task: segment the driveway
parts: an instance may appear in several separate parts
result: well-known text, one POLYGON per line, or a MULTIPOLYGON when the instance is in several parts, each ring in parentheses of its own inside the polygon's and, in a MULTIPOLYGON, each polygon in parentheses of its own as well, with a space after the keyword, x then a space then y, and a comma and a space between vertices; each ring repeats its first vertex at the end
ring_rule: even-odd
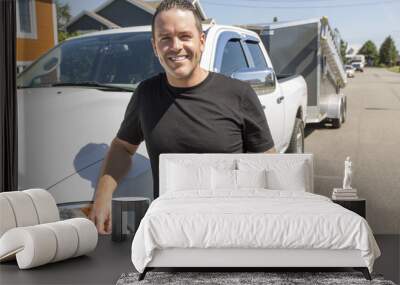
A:
POLYGON ((367 219, 374 232, 380 234, 400 234, 400 74, 390 72, 384 69, 372 68, 367 68, 364 73, 357 72, 356 77, 348 80, 348 84, 344 91, 347 96, 347 120, 340 129, 333 129, 317 127, 308 127, 306 131, 308 135, 305 141, 305 152, 314 154, 315 184, 315 192, 330 197, 333 187, 341 187, 343 176, 345 156, 350 156, 353 163, 353 187, 358 189, 359 196, 367 199, 367 219))

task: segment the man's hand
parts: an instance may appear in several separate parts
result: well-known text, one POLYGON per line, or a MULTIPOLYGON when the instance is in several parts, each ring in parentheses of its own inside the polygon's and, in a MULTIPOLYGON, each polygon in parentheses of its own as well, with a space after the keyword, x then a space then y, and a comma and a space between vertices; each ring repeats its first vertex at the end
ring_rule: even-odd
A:
POLYGON ((112 194, 113 193, 109 194, 105 193, 99 193, 96 198, 91 211, 89 217, 95 224, 99 234, 109 234, 112 232, 111 207, 112 194))
POLYGON ((273 147, 268 150, 263 153, 277 153, 275 147, 273 147))
POLYGON ((101 174, 97 186, 95 200, 91 211, 89 217, 95 224, 99 234, 110 234, 112 230, 111 210, 112 196, 113 193, 117 187, 118 182, 124 177, 129 170, 131 165, 131 158, 135 153, 139 145, 133 145, 116 137, 112 142, 102 166, 101 174))

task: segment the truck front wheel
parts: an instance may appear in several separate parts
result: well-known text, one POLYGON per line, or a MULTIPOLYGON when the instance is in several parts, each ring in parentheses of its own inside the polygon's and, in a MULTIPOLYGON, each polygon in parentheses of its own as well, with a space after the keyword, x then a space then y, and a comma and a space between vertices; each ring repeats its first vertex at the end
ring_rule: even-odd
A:
POLYGON ((296 118, 292 135, 289 145, 286 151, 286 153, 304 153, 304 124, 302 120, 298 118, 296 118))

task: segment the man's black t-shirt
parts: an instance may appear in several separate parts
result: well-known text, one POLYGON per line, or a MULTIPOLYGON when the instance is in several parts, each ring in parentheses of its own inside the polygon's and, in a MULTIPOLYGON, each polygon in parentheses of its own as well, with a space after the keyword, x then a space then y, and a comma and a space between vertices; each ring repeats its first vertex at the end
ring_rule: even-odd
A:
POLYGON ((128 105, 124 119, 118 132, 117 137, 132 144, 137 145, 145 141, 151 164, 154 186, 154 197, 157 198, 159 194, 159 179, 158 173, 159 157, 160 153, 229 153, 264 152, 274 146, 264 112, 257 96, 249 84, 216 73, 210 72, 206 79, 197 85, 189 88, 177 88, 170 85, 167 80, 165 72, 142 82, 135 91, 128 105))

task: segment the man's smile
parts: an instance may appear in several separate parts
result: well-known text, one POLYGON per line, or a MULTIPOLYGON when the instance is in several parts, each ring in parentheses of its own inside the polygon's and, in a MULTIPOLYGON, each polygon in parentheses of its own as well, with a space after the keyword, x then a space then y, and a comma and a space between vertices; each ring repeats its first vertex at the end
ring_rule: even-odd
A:
POLYGON ((178 56, 168 56, 168 59, 174 62, 181 62, 187 59, 189 59, 189 56, 187 55, 180 55, 178 56))

